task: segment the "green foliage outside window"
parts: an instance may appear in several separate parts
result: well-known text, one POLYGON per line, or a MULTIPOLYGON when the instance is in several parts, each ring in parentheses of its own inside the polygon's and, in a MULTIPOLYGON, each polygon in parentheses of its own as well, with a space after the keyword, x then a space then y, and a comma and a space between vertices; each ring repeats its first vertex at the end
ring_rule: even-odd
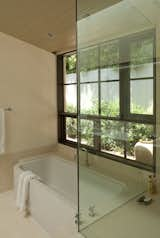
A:
MULTIPOLYGON (((125 122, 106 120, 101 120, 101 131, 99 132, 101 135, 101 149, 112 152, 117 152, 124 156, 124 144, 126 147, 128 155, 133 156, 134 154, 134 146, 139 140, 146 141, 151 141, 151 137, 153 134, 153 126, 138 123, 130 122, 131 123, 125 122)), ((81 72, 85 72, 99 68, 116 67, 120 63, 119 54, 119 45, 118 41, 113 42, 101 45, 99 49, 96 45, 96 47, 91 47, 87 49, 79 51, 79 62, 81 72)), ((142 64, 153 62, 153 37, 147 38, 149 39, 136 40, 130 43, 130 62, 131 66, 136 66, 142 64)), ((82 140, 81 142, 85 141, 87 145, 93 146, 93 120, 81 120, 81 130, 82 140)), ((114 117, 119 117, 119 102, 112 102, 108 103, 104 101, 101 101, 101 115, 105 116, 114 117)), ((76 119, 72 118, 67 118, 66 125, 66 131, 69 138, 75 139, 77 135, 77 123, 76 119)), ((66 56, 66 70, 67 74, 76 73, 76 55, 72 55, 70 56, 66 56)), ((97 113, 98 104, 97 100, 94 100, 91 107, 80 112, 83 114, 96 115, 97 113)), ((133 105, 132 103, 131 107, 135 114, 146 114, 146 109, 138 105, 133 105)), ((76 108, 71 105, 67 105, 67 112, 76 112, 76 108)))
POLYGON ((77 138, 77 119, 69 117, 67 118, 66 119, 66 133, 69 139, 70 138, 74 140, 77 138))
MULTIPOLYGON (((115 152, 123 155, 124 149, 124 143, 126 143, 127 152, 129 156, 134 156, 134 146, 137 142, 142 141, 151 141, 151 137, 153 134, 153 126, 149 125, 131 122, 130 123, 126 122, 115 121, 109 120, 101 120, 101 132, 99 132, 101 135, 101 149, 106 151, 115 152)), ((86 144, 90 146, 93 146, 93 121, 86 120, 82 119, 81 122, 82 144, 84 140, 86 144)), ((109 116, 111 115, 116 117, 119 111, 119 106, 117 102, 113 103, 106 103, 104 100, 102 103, 101 113, 104 115, 109 116)), ((77 135, 77 123, 76 119, 72 118, 68 118, 66 125, 67 134, 69 138, 75 139, 77 135)), ((92 115, 95 110, 97 102, 94 102, 92 107, 90 110, 86 110, 86 114, 92 115)), ((134 107, 137 113, 143 113, 145 109, 135 105, 134 107)), ((70 110, 75 112, 75 108, 71 108, 74 106, 69 106, 70 110)))
POLYGON ((74 54, 72 55, 66 56, 65 58, 66 72, 68 74, 76 73, 76 54, 74 54))

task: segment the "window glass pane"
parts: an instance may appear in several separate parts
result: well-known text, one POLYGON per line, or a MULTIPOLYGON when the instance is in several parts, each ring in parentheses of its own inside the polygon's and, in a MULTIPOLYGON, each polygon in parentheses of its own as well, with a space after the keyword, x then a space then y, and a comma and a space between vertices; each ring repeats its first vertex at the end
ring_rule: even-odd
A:
POLYGON ((130 77, 134 79, 141 78, 146 78, 153 77, 153 63, 145 63, 147 64, 135 65, 137 66, 132 65, 131 68, 131 75, 130 77))
POLYGON ((77 78, 76 73, 71 73, 73 74, 66 74, 64 78, 65 81, 64 82, 65 84, 76 83, 77 82, 77 78))
POLYGON ((101 83, 101 115, 107 116, 114 117, 119 115, 119 82, 107 82, 105 83, 101 83))
POLYGON ((77 85, 64 85, 64 108, 65 112, 76 113, 77 111, 77 85))
POLYGON ((84 49, 80 51, 79 57, 80 75, 80 81, 83 82, 88 82, 97 81, 98 79, 98 47, 89 47, 91 48, 84 49))
POLYGON ((83 82, 93 82, 98 81, 98 71, 96 68, 95 70, 85 71, 84 72, 80 72, 80 81, 83 82))
POLYGON ((131 69, 131 78, 138 78, 153 77, 153 39, 151 36, 151 38, 140 40, 140 39, 136 41, 131 43, 130 53, 131 69))
POLYGON ((100 64, 101 68, 108 68, 106 67, 111 66, 119 64, 119 49, 118 42, 114 42, 110 43, 107 43, 101 46, 100 49, 100 64))
POLYGON ((104 153, 105 152, 115 155, 124 157, 124 126, 122 122, 107 120, 102 120, 101 123, 101 149, 104 153))
POLYGON ((74 142, 77 142, 77 119, 69 117, 67 117, 66 120, 66 139, 74 142))
POLYGON ((93 127, 94 129, 93 124, 94 126, 93 121, 89 120, 82 119, 80 122, 81 130, 81 144, 88 145, 88 146, 92 146, 94 145, 94 141, 93 132, 94 131, 93 127))
POLYGON ((101 76, 101 80, 105 81, 108 80, 118 80, 119 78, 119 69, 117 65, 119 64, 119 50, 117 41, 112 43, 107 43, 101 46, 100 49, 100 60, 101 76))
POLYGON ((115 66, 116 67, 105 68, 101 69, 101 81, 117 80, 119 80, 119 68, 115 66))
POLYGON ((135 160, 138 162, 140 162, 146 164, 153 164, 153 140, 151 139, 154 133, 152 125, 143 124, 133 123, 127 123, 127 139, 126 143, 127 155, 127 159, 135 160))
POLYGON ((98 84, 96 83, 90 83, 88 84, 81 84, 80 86, 81 94, 80 98, 81 108, 81 113, 86 114, 98 114, 98 84))
POLYGON ((131 101, 131 113, 139 114, 143 114, 152 115, 153 113, 153 79, 149 79, 151 80, 136 80, 130 81, 130 85, 131 101))
POLYGON ((72 54, 74 55, 69 55, 64 57, 64 83, 68 84, 69 83, 75 83, 77 82, 76 75, 76 54, 72 54))

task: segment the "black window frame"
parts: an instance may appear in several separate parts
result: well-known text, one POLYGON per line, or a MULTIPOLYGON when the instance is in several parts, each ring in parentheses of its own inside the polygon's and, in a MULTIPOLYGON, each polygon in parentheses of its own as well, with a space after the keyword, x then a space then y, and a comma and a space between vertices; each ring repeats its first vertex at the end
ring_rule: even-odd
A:
MULTIPOLYGON (((130 72, 127 71, 130 66, 130 61, 118 64, 120 71, 120 80, 119 78, 120 86, 120 117, 109 117, 101 115, 101 108, 99 104, 99 115, 94 115, 80 114, 79 119, 92 120, 94 125, 94 131, 98 130, 101 131, 100 121, 104 119, 105 120, 109 120, 126 122, 130 122, 144 124, 148 124, 152 125, 154 129, 153 136, 153 155, 153 165, 144 164, 140 162, 134 161, 101 151, 101 137, 98 133, 94 133, 94 145, 93 147, 85 145, 80 143, 80 148, 85 148, 91 153, 125 164, 141 169, 153 172, 156 172, 156 147, 155 143, 156 133, 156 41, 155 30, 151 29, 146 31, 119 38, 120 46, 119 48, 122 53, 119 54, 122 55, 124 46, 126 50, 126 46, 124 43, 126 39, 129 39, 129 42, 145 38, 151 36, 154 38, 154 42, 153 49, 154 47, 153 58, 153 115, 147 115, 130 113, 130 72)), ((78 119, 78 113, 74 113, 64 112, 64 56, 67 55, 76 54, 76 51, 71 51, 57 56, 57 96, 58 118, 58 142, 72 147, 77 148, 77 143, 66 139, 66 117, 78 119)), ((100 65, 98 68, 98 79, 99 101, 100 103, 100 86, 103 81, 100 80, 100 65)), ((77 79, 77 96, 78 94, 78 88, 80 85, 80 80, 77 79)), ((79 138, 82 136, 77 132, 79 138)), ((100 44, 97 48, 100 49, 100 44)), ((78 77, 79 79, 79 73, 77 73, 78 77)), ((78 112, 78 106, 77 109, 78 112)))

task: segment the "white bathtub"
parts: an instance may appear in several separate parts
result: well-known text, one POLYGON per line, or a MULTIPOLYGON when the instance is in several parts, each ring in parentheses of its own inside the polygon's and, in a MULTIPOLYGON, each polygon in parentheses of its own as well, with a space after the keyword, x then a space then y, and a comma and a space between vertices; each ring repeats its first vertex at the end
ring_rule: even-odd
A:
MULTIPOLYGON (((14 174, 15 192, 17 185, 19 174, 24 170, 31 170, 41 178, 42 182, 35 180, 31 181, 30 192, 30 210, 32 215, 44 229, 48 231, 51 236, 55 238, 76 238, 77 232, 77 227, 75 224, 75 216, 77 212, 77 174, 76 163, 64 160, 62 157, 52 154, 46 154, 44 155, 35 157, 30 160, 20 162, 14 169, 14 174)), ((119 181, 108 176, 105 176, 89 168, 82 166, 79 171, 80 175, 79 183, 80 187, 80 210, 81 228, 84 228, 127 202, 142 192, 142 187, 136 183, 132 184, 119 181), (93 217, 89 216, 89 208, 91 205, 95 205, 96 216, 93 217)))
POLYGON ((31 214, 35 219, 52 237, 59 238, 65 238, 76 237, 77 231, 77 227, 75 224, 75 216, 77 212, 77 201, 76 180, 77 182, 76 164, 70 161, 66 161, 62 158, 56 155, 52 154, 47 154, 45 155, 39 156, 32 158, 28 161, 23 161, 19 163, 15 166, 14 171, 14 181, 15 193, 17 186, 18 178, 20 174, 24 170, 31 170, 41 178, 42 182, 36 180, 32 180, 30 186, 30 210, 31 214))

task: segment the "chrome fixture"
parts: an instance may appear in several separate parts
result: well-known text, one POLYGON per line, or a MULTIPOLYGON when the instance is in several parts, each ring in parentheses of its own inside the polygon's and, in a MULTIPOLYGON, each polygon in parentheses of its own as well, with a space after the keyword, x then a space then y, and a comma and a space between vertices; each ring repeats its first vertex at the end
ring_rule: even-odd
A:
POLYGON ((89 211, 88 215, 91 217, 95 217, 96 214, 95 209, 95 205, 91 205, 91 207, 90 205, 88 211, 89 211))
POLYGON ((75 216, 75 224, 78 224, 78 212, 75 216))
POLYGON ((81 214, 78 214, 78 212, 75 216, 75 224, 82 224, 81 218, 81 214))

